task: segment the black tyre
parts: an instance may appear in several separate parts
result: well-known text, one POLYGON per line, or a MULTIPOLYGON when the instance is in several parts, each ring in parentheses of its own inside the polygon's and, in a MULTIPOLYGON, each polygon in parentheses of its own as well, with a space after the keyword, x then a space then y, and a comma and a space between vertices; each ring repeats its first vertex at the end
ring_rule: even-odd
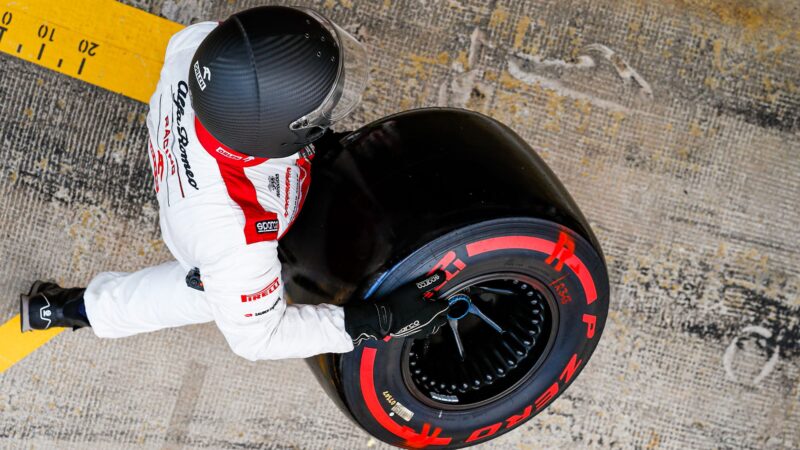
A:
POLYGON ((606 269, 600 256, 587 241, 566 228, 538 219, 512 218, 486 222, 449 233, 414 253, 393 268, 372 287, 370 295, 379 295, 427 271, 440 267, 448 272, 448 281, 441 291, 446 297, 466 290, 479 291, 472 296, 483 312, 504 329, 502 335, 475 317, 461 334, 465 352, 464 362, 460 360, 454 339, 446 327, 427 339, 392 339, 363 346, 342 358, 341 374, 347 406, 360 425, 385 442, 402 447, 456 448, 476 444, 501 435, 527 421, 560 395, 586 365, 599 340, 608 311, 608 282, 606 269), (514 295, 495 293, 502 291, 516 292, 514 295), (427 347, 427 355, 420 354, 427 347))
POLYGON ((459 302, 450 307, 463 349, 463 359, 450 324, 429 338, 373 342, 350 353, 321 355, 307 360, 317 379, 340 408, 371 434, 384 441, 402 447, 457 448, 483 442, 508 432, 539 412, 563 392, 585 366, 600 337, 609 307, 608 277, 599 244, 583 214, 553 172, 524 140, 496 120, 473 112, 451 109, 425 109, 400 113, 369 124, 341 139, 341 147, 323 142, 314 161, 313 180, 302 214, 280 245, 287 294, 293 302, 311 304, 352 302, 382 295, 402 283, 441 266, 451 275, 440 293, 459 302), (465 314, 469 305, 488 318, 465 314))

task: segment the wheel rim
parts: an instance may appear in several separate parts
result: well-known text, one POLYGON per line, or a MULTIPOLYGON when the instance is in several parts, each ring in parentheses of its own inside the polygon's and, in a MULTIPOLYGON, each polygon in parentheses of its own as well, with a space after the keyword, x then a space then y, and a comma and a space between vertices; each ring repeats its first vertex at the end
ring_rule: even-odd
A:
POLYGON ((516 273, 494 273, 475 278, 456 286, 444 295, 451 300, 451 320, 436 333, 421 339, 407 339, 402 350, 402 373, 404 382, 412 395, 424 404, 443 410, 458 410, 474 408, 499 400, 512 392, 532 376, 546 357, 557 332, 557 311, 553 295, 545 285, 530 276, 516 273), (470 300, 475 309, 470 313, 464 297, 470 300))

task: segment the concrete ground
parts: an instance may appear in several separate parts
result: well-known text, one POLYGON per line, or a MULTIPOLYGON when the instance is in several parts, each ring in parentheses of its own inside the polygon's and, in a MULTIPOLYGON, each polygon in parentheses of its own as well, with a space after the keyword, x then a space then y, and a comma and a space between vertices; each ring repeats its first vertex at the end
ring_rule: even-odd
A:
MULTIPOLYGON (((800 10, 797 2, 765 0, 358 1, 330 0, 308 2, 360 36, 372 51, 372 84, 351 124, 360 124, 400 110, 429 105, 463 106, 486 113, 510 125, 538 150, 561 178, 594 226, 608 259, 612 286, 611 316, 597 352, 575 384, 543 414, 483 448, 753 448, 800 448, 800 102, 800 10)), ((344 449, 383 448, 341 414, 312 378, 302 361, 248 363, 232 354, 213 324, 166 331, 120 340, 99 340, 86 330, 64 333, 0 376, 0 448, 261 448, 344 449)), ((0 322, 16 314, 17 296, 36 278, 53 277, 63 283, 82 286, 99 270, 131 271, 171 259, 160 239, 145 150, 144 105, 2 54, 0 58, 0 285, 0 322)), ((226 17, 232 11, 264 2, 137 0, 133 5, 182 23, 226 17)))

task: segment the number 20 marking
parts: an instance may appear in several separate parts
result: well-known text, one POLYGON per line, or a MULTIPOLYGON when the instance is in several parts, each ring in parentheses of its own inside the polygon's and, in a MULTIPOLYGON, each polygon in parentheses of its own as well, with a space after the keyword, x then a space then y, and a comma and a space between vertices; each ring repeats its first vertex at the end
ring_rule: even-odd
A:
POLYGON ((90 56, 95 56, 96 54, 95 50, 100 46, 97 43, 88 41, 84 39, 79 42, 78 48, 79 52, 87 54, 90 56))

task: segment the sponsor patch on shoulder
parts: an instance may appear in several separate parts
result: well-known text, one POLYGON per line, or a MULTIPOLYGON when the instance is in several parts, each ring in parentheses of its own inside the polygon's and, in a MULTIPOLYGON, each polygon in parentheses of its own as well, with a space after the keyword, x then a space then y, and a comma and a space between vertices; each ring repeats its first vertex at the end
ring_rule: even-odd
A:
POLYGON ((278 219, 274 219, 270 220, 259 220, 256 224, 256 233, 261 234, 274 233, 278 233, 278 219))
POLYGON ((244 229, 245 235, 246 244, 252 244, 269 241, 273 241, 278 240, 280 224, 276 213, 266 211, 262 211, 256 212, 254 210, 252 215, 246 215, 246 221, 244 229))
POLYGON ((278 232, 279 224, 277 219, 272 219, 268 220, 263 220, 255 222, 256 232, 258 234, 263 234, 276 233, 278 232))

